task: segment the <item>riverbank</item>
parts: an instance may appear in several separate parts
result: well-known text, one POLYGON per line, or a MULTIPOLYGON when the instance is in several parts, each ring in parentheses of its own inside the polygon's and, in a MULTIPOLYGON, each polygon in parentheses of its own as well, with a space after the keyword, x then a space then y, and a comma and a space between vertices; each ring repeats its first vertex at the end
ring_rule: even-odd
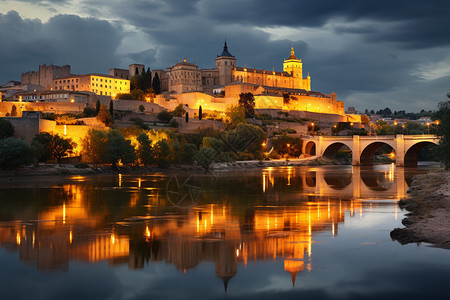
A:
MULTIPOLYGON (((205 171, 204 167, 195 164, 187 165, 175 165, 163 169, 156 167, 132 166, 122 166, 117 169, 113 169, 110 165, 102 165, 98 166, 90 165, 54 164, 38 164, 19 168, 11 170, 0 170, 0 178, 20 177, 25 176, 35 176, 74 175, 110 174, 136 174, 162 172, 205 171)), ((300 159, 291 159, 265 160, 259 161, 255 160, 249 161, 239 161, 227 163, 214 163, 209 166, 209 171, 235 169, 259 168, 289 166, 299 166, 338 165, 346 164, 345 162, 337 161, 324 158, 316 158, 311 157, 300 159)))
POLYGON ((450 172, 439 171, 415 176, 410 189, 408 198, 399 202, 400 207, 409 211, 406 218, 402 220, 402 223, 406 228, 396 228, 391 233, 391 238, 403 244, 424 242, 429 243, 439 248, 450 249, 450 172))

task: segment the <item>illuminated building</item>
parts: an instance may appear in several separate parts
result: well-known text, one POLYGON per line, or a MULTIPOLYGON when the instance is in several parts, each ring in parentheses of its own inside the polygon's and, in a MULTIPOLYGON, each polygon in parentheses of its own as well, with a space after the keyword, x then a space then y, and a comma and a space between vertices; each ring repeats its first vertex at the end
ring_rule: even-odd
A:
POLYGON ((87 74, 85 75, 74 75, 60 78, 53 80, 53 90, 62 90, 83 91, 87 91, 95 93, 98 95, 101 95, 115 97, 116 94, 123 93, 130 93, 130 80, 118 78, 109 75, 97 74, 87 74))
MULTIPOLYGON (((196 109, 201 105, 204 110, 221 112, 225 111, 227 106, 238 104, 239 94, 244 93, 252 93, 255 98, 255 109, 274 109, 345 115, 344 102, 338 101, 335 93, 327 94, 311 91, 311 78, 308 74, 304 79, 303 74, 303 61, 296 57, 293 45, 289 57, 283 61, 283 71, 277 73, 274 69, 270 71, 236 66, 236 57, 230 53, 226 41, 223 50, 215 59, 215 69, 201 69, 194 63, 189 63, 185 60, 165 70, 154 70, 153 73, 158 73, 161 83, 161 91, 167 93, 179 104, 183 104, 196 109)), ((168 105, 165 100, 160 105, 168 105)))

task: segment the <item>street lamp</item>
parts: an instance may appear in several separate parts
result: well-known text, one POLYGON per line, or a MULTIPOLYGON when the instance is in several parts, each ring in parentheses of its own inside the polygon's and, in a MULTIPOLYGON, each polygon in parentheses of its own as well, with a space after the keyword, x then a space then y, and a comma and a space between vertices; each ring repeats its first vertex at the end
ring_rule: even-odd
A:
POLYGON ((314 134, 314 122, 311 123, 312 130, 312 134, 314 134))
POLYGON ((352 122, 350 123, 352 131, 352 136, 354 132, 353 127, 354 123, 352 122))
POLYGON ((427 125, 427 130, 429 135, 429 129, 430 123, 425 124, 427 125))

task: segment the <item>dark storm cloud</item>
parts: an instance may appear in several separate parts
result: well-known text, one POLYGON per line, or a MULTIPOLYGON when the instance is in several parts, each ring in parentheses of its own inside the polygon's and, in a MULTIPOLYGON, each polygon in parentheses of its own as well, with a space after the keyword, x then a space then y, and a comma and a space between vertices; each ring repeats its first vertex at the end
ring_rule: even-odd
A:
POLYGON ((379 22, 392 22, 392 28, 388 31, 380 31, 375 28, 366 27, 360 28, 352 28, 352 32, 368 33, 367 40, 376 42, 385 41, 392 41, 403 44, 404 47, 431 47, 441 45, 449 45, 448 33, 450 29, 450 19, 447 14, 450 9, 450 2, 445 0, 422 1, 418 0, 385 0, 375 1, 343 0, 339 1, 331 0, 316 1, 298 0, 275 1, 269 0, 253 0, 245 1, 237 0, 221 1, 205 0, 202 4, 203 14, 226 24, 238 23, 267 27, 273 26, 306 27, 320 27, 335 18, 340 18, 349 23, 364 20, 369 20, 379 22))
MULTIPOLYGON (((15 16, 18 26, 10 24, 0 29, 0 38, 12 41, 10 46, 0 45, 0 54, 10 59, 6 65, 16 74, 42 63, 72 64, 74 72, 107 72, 108 67, 125 67, 130 63, 142 63, 153 68, 164 69, 185 58, 203 68, 214 68, 214 57, 221 52, 226 36, 230 52, 235 55, 239 66, 281 70, 283 61, 289 54, 292 38, 295 43, 296 55, 304 61, 304 76, 311 72, 313 90, 329 93, 336 90, 339 100, 354 99, 345 106, 359 105, 362 100, 355 100, 355 92, 376 95, 385 91, 386 97, 399 90, 417 89, 423 94, 433 95, 431 87, 416 71, 420 67, 446 62, 450 41, 447 36, 450 31, 449 1, 389 0, 370 1, 348 0, 324 0, 320 1, 292 0, 275 1, 271 0, 229 0, 225 1, 209 0, 136 0, 129 2, 117 0, 80 0, 76 8, 84 14, 100 18, 107 18, 109 22, 92 19, 83 19, 72 16, 55 17, 44 23, 15 16), (8 34, 9 29, 14 26, 25 34, 8 34), (293 31, 281 37, 277 36, 276 29, 284 33, 293 31), (120 57, 115 54, 121 41, 120 50, 120 57), (81 34, 73 28, 80 28, 81 34)), ((46 3, 65 4, 65 0, 38 2, 46 3)), ((378 102, 373 100, 367 107, 377 109, 378 102)), ((400 98, 405 99, 415 95, 406 93, 400 98)), ((407 104, 419 101, 411 99, 407 104)), ((398 106, 406 105, 398 101, 398 106)))
POLYGON ((17 12, 12 11, 5 14, 0 14, 0 40, 8 42, 0 42, 0 57, 8 59, 2 61, 2 71, 0 75, 0 82, 5 82, 12 79, 20 80, 20 73, 29 70, 36 70, 39 64, 49 64, 53 63, 58 65, 71 64, 73 73, 96 72, 107 72, 108 68, 120 62, 115 52, 122 39, 121 29, 113 26, 108 22, 90 18, 83 18, 72 15, 58 15, 43 23, 39 20, 22 19, 17 12))

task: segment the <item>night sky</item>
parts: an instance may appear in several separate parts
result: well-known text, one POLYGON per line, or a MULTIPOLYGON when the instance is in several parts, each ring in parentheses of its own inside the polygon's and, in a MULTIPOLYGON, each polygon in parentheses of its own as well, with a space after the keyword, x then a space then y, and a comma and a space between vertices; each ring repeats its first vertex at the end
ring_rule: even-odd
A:
POLYGON ((204 68, 214 68, 214 56, 221 53, 225 37, 228 43, 229 50, 237 59, 237 65, 281 71, 283 59, 288 57, 293 41, 297 57, 302 58, 304 75, 310 72, 313 90, 328 93, 335 91, 346 106, 355 106, 357 110, 388 108, 417 112, 422 109, 435 110, 439 101, 445 101, 450 88, 450 1, 446 0, 338 0, 162 0, 52 0, 46 1, 34 0, 0 1, 0 85, 12 80, 20 80, 20 73, 29 70, 37 70, 39 64, 72 65, 72 73, 107 73, 110 67, 127 68, 129 63, 141 63, 153 69, 163 69, 185 59, 204 68))

